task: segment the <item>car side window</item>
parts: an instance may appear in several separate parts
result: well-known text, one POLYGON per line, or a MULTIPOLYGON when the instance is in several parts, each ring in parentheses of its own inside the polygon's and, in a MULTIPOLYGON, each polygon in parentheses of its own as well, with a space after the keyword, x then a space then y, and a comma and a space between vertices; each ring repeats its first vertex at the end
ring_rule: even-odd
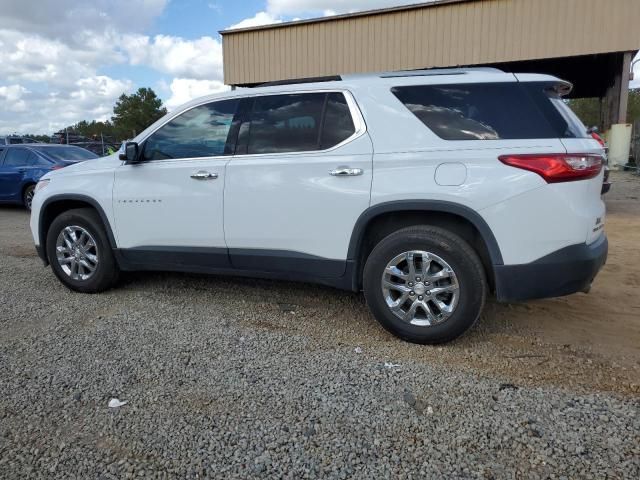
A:
POLYGON ((355 126, 345 97, 343 93, 333 92, 328 95, 323 122, 322 132, 320 146, 321 151, 335 146, 347 139, 355 133, 355 126))
POLYGON ((558 136, 545 119, 538 108, 524 89, 516 82, 503 83, 438 85, 423 85, 394 87, 391 92, 426 126, 442 139, 449 140, 485 140, 518 139, 553 138, 558 136))
POLYGON ((231 125, 240 100, 232 99, 214 102, 199 106, 186 111, 170 121, 155 132, 145 140, 143 150, 143 160, 149 160, 196 158, 227 155, 233 154, 233 147, 228 140, 231 125))
POLYGON ((247 154, 262 154, 311 151, 319 149, 321 121, 327 93, 304 93, 260 96, 255 98, 250 118, 247 154))
POLYGON ((23 148, 12 148, 7 150, 3 166, 8 167, 15 167, 26 166, 28 163, 28 159, 30 152, 23 148))

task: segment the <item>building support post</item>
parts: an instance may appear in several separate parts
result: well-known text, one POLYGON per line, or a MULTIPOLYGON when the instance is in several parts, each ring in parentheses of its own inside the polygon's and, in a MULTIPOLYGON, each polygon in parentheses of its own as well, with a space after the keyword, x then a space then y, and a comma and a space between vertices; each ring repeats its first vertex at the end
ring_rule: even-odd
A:
POLYGON ((603 130, 606 131, 610 129, 613 124, 626 123, 628 96, 631 63, 633 52, 624 52, 618 57, 614 63, 614 68, 615 74, 613 82, 608 88, 605 96, 602 100, 602 118, 603 130))

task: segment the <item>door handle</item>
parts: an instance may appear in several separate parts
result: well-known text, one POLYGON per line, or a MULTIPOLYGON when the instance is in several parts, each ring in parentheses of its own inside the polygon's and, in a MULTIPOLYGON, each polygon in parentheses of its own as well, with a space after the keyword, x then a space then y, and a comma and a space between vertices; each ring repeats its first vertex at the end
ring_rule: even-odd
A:
POLYGON ((330 170, 329 173, 332 176, 336 176, 340 177, 347 176, 358 176, 363 174, 363 169, 358 168, 342 167, 338 167, 338 168, 330 170))
POLYGON ((201 170, 201 171, 196 172, 191 174, 190 176, 192 179, 201 180, 210 180, 219 178, 217 173, 213 173, 201 170))

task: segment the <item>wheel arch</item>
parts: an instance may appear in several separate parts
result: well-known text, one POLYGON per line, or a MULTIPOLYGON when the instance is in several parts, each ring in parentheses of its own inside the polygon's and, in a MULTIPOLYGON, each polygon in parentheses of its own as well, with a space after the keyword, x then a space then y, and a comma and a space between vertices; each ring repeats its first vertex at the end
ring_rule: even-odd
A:
POLYGON ((354 263, 353 278, 353 290, 360 290, 362 283, 362 273, 367 257, 375 245, 383 238, 394 231, 408 226, 424 224, 443 227, 457 234, 467 241, 478 253, 485 268, 491 288, 494 288, 494 265, 503 265, 503 258, 496 239, 487 223, 478 213, 466 206, 446 201, 416 200, 418 201, 394 201, 374 205, 361 214, 354 227, 349 246, 348 259, 354 263))
POLYGON ((90 208, 96 211, 100 217, 106 232, 111 248, 116 249, 116 241, 111 226, 105 213, 99 202, 89 196, 76 194, 63 194, 49 197, 43 203, 39 211, 38 230, 38 234, 40 245, 40 250, 43 254, 45 263, 49 263, 46 257, 46 241, 48 229, 55 218, 62 213, 69 210, 79 208, 90 208))

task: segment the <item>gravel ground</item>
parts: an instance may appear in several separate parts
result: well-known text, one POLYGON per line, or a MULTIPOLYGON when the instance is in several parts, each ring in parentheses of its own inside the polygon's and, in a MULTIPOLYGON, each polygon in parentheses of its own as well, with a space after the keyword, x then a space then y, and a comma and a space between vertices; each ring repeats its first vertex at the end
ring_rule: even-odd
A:
POLYGON ((1 207, 0 220, 0 478, 255 478, 640 478, 640 397, 638 393, 638 357, 629 349, 624 358, 594 353, 587 343, 560 344, 513 321, 519 315, 544 312, 564 304, 540 302, 522 306, 490 305, 478 328, 458 342, 438 348, 405 344, 385 333, 368 315, 361 296, 309 285, 173 274, 137 274, 127 276, 118 289, 99 295, 77 295, 63 288, 34 254, 27 227, 28 216, 19 209, 1 207), (119 408, 107 407, 112 397, 129 403, 119 408))

